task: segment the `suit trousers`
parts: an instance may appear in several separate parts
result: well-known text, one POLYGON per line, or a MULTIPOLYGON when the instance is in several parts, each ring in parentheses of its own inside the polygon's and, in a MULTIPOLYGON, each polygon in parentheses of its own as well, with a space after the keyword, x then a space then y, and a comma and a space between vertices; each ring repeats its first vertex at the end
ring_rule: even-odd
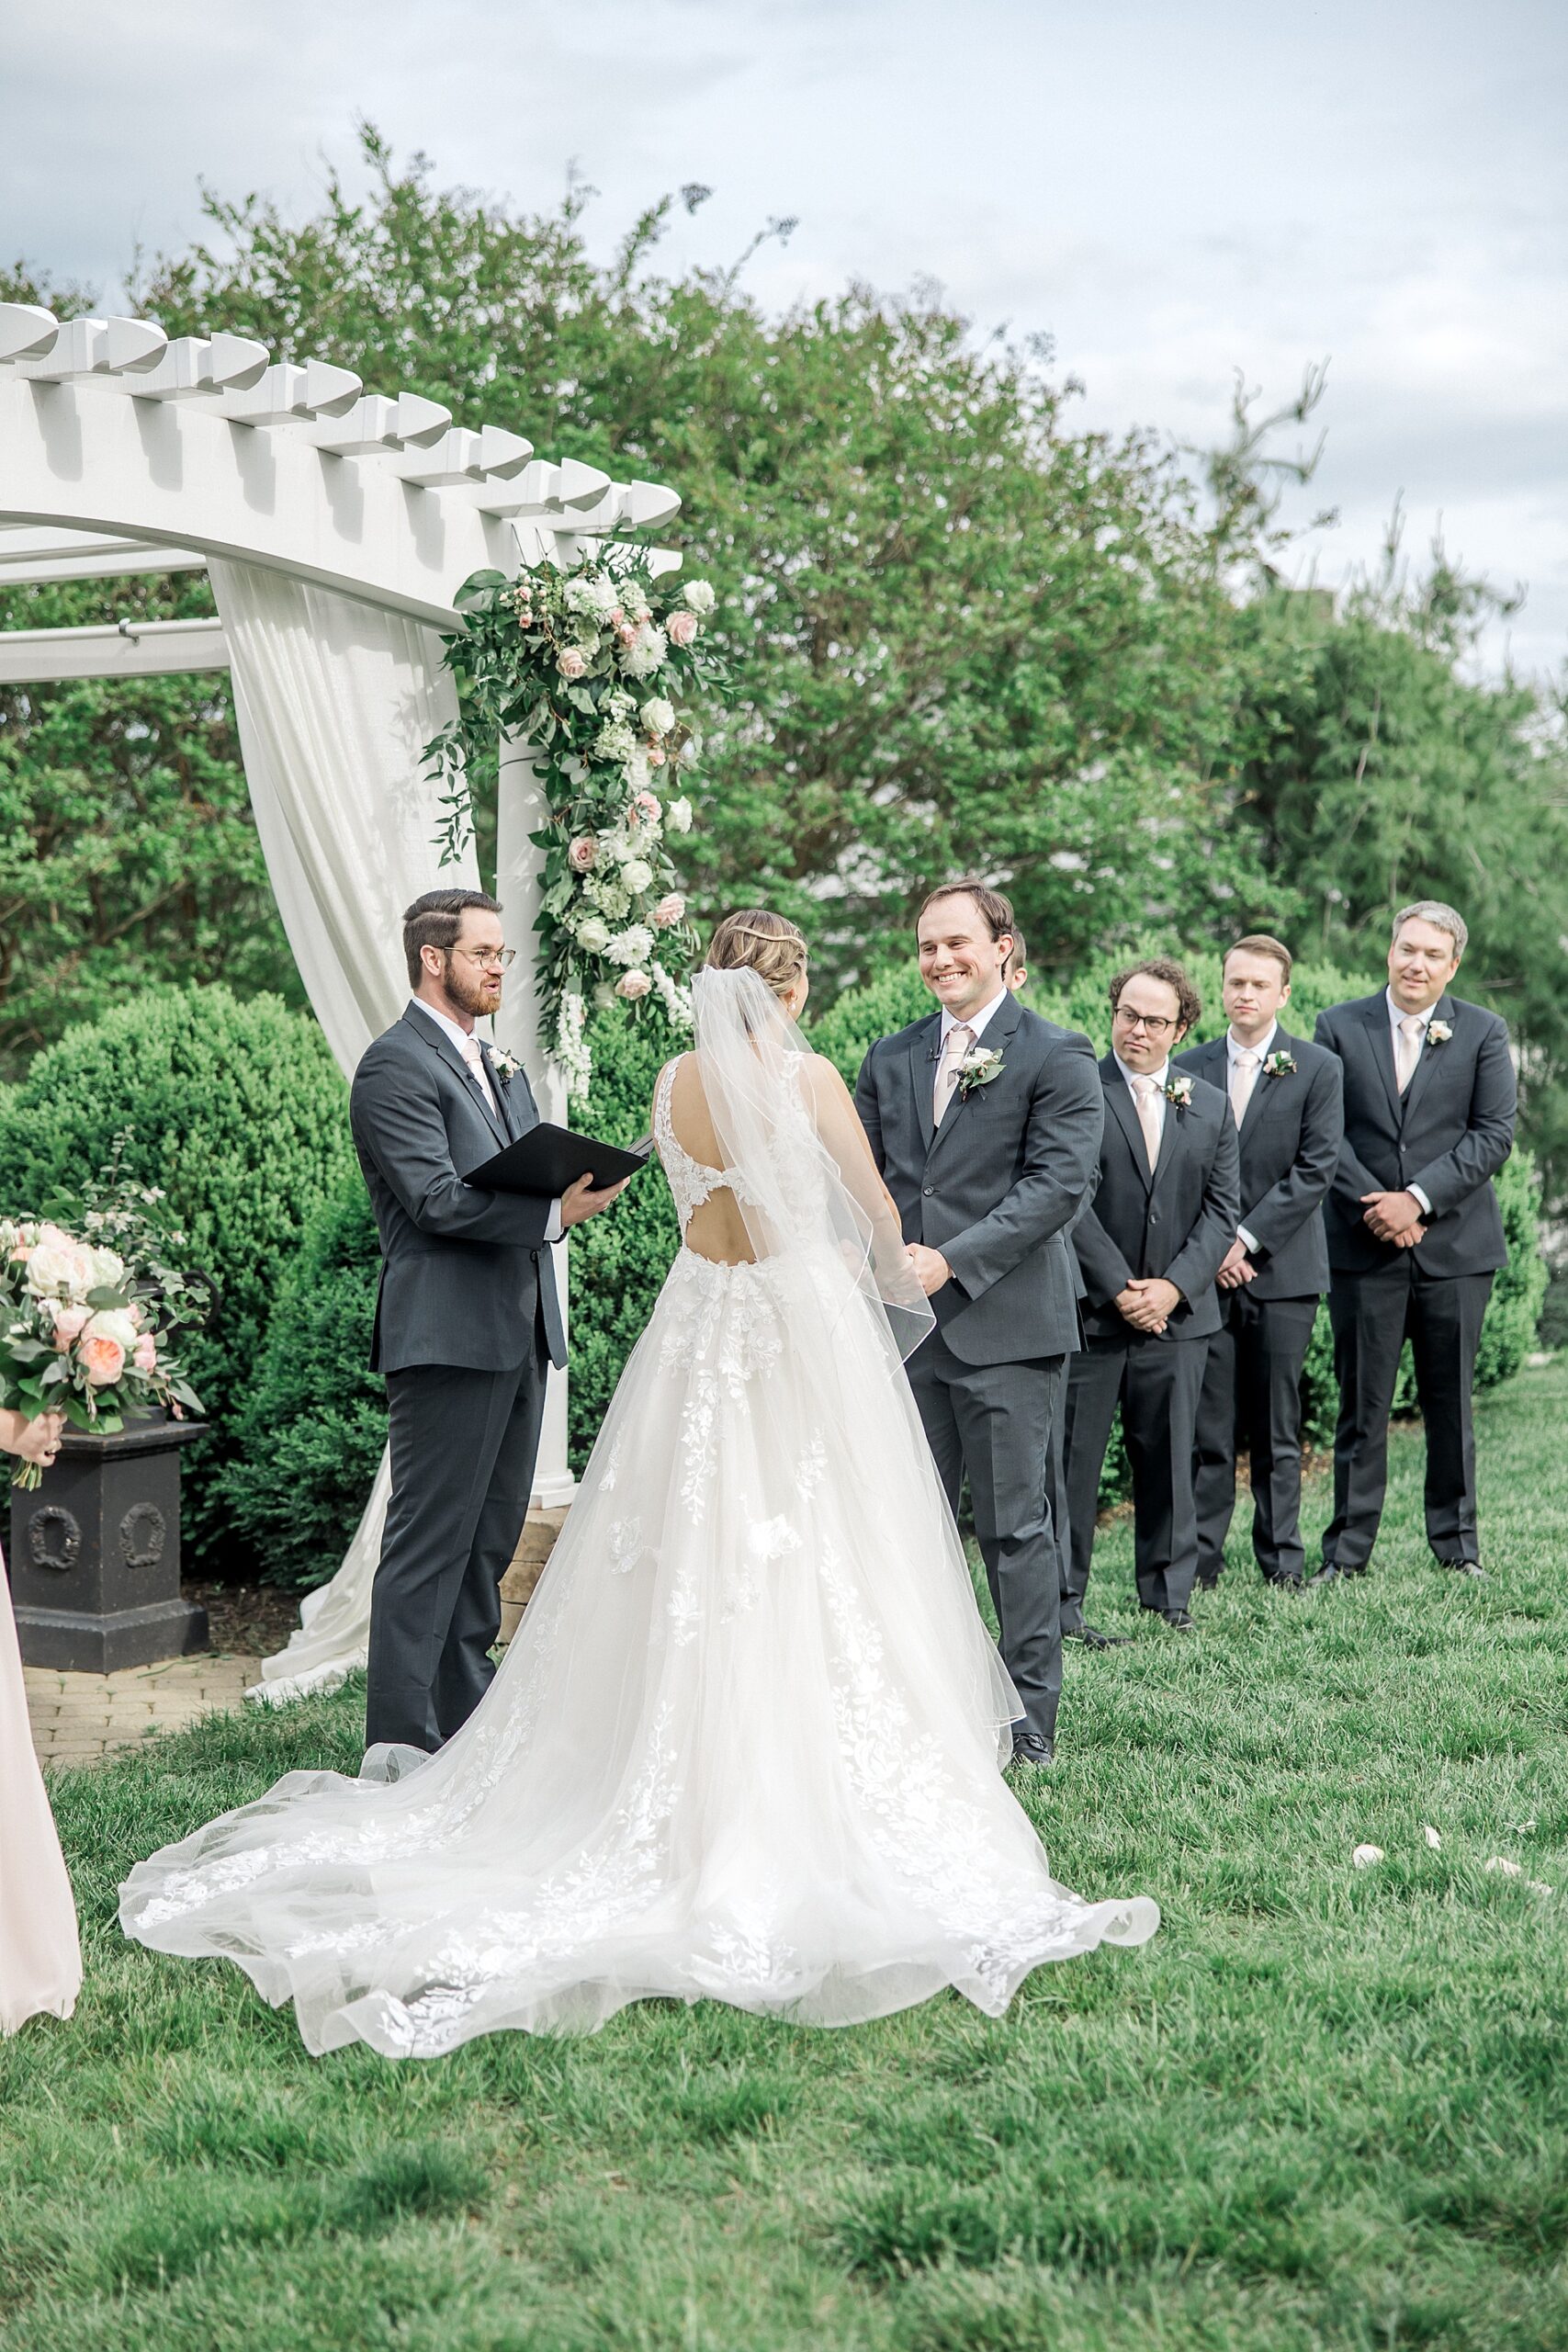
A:
POLYGON ((1248 1453, 1254 1506, 1252 1544, 1258 1569, 1271 1581, 1300 1582, 1304 1569, 1304 1550, 1300 1529, 1301 1474, 1301 1376, 1319 1303, 1315 1297, 1259 1299, 1247 1286, 1221 1296, 1222 1330, 1211 1340, 1198 1410, 1195 1461, 1200 1579, 1213 1582, 1223 1567, 1224 1545, 1235 1507, 1237 1453, 1248 1453))
POLYGON ((1052 1740, 1061 1691, 1060 1563, 1047 1494, 1047 1460, 1063 1390, 1064 1356, 973 1367, 954 1355, 939 1331, 931 1333, 908 1360, 907 1370, 942 1486, 956 1516, 964 1475, 967 1474, 976 1530, 999 1629, 1000 1654, 1021 1702, 1023 1728, 1052 1740))
POLYGON ((366 1745, 392 1741, 433 1751, 459 1729, 481 1701, 494 1672, 489 1655, 501 1623, 500 1585, 515 1550, 530 1499, 545 1399, 547 1359, 536 1326, 536 1345, 522 1365, 498 1372, 437 1365, 421 1366, 388 1374, 391 1487, 382 1551, 372 1588, 366 1745))
POLYGON ((1365 1567, 1376 1540, 1386 1490, 1388 1427, 1404 1342, 1410 1339, 1427 1444, 1425 1513, 1427 1535, 1434 1555, 1449 1563, 1478 1560, 1472 1394, 1474 1367, 1484 1313, 1495 1278, 1492 1272, 1436 1278, 1424 1274, 1408 1250, 1365 1274, 1334 1273, 1329 1297, 1340 1398, 1335 1444, 1335 1510, 1323 1539, 1323 1559, 1348 1568, 1365 1567))
POLYGON ((1133 1480, 1136 1584, 1142 1607, 1163 1614, 1188 1608, 1199 1562, 1193 1473, 1196 1419, 1209 1340, 1198 1338, 1090 1341, 1069 1363, 1065 1437, 1065 1462, 1069 1538, 1063 1602, 1063 1623, 1069 1632, 1081 1625, 1094 1542, 1100 1474, 1118 1404, 1133 1480))

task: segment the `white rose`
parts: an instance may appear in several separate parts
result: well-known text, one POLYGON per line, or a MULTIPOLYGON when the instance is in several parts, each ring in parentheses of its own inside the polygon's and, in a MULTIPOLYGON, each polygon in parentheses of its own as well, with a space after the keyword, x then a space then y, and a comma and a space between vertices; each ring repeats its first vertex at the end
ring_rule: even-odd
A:
POLYGON ((652 931, 643 924, 631 924, 611 939, 606 953, 611 961, 628 967, 641 965, 651 956, 655 943, 652 931))
POLYGON ((124 1280, 125 1267, 123 1260, 113 1250, 101 1247, 94 1247, 88 1252, 92 1264, 93 1278, 91 1287, 118 1288, 124 1280))
POLYGON ((603 955, 610 945, 611 933, 608 924, 598 915, 589 915, 576 926, 575 936, 583 952, 592 955, 603 955))
POLYGON ((121 1309, 103 1309, 94 1314, 84 1329, 83 1338, 101 1338, 113 1340, 130 1355, 135 1349, 140 1335, 137 1325, 128 1311, 121 1309))
POLYGON ((33 1294, 80 1304, 95 1285, 91 1251, 64 1238, 40 1241, 27 1261, 27 1285, 33 1294))
POLYGON ((626 972, 616 986, 615 994, 629 1001, 637 1001, 649 994, 652 984, 647 973, 637 969, 633 969, 626 972))
POLYGON ((669 801, 665 812, 665 824, 671 831, 683 835, 690 831, 693 821, 693 811, 690 800, 683 796, 669 801))
POLYGON ((700 615, 711 614, 716 607, 716 598, 713 586, 707 581, 693 581, 685 583, 683 589, 683 601, 690 609, 700 615))
POLYGON ((667 698, 656 697, 644 704, 640 714, 644 726, 649 732, 661 737, 670 733, 675 726, 676 717, 673 706, 667 698))
POLYGON ((652 867, 642 858, 632 858, 622 866, 622 880, 628 891, 635 897, 639 897, 651 888, 653 877, 652 867))

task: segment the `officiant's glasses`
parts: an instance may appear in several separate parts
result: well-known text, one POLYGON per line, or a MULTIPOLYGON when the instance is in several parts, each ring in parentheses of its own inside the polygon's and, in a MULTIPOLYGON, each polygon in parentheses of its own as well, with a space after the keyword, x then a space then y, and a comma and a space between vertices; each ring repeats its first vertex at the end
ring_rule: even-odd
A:
POLYGON ((496 949, 468 949, 454 947, 448 953, 464 956, 486 968, 507 970, 515 960, 517 951, 510 947, 496 949))

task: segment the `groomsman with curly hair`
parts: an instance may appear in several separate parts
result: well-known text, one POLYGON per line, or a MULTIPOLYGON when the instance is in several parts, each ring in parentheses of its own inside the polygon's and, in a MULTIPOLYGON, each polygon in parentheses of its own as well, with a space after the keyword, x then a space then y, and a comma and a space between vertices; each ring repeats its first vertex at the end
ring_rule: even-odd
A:
POLYGON ((1201 1011, 1201 1001, 1181 965, 1158 957, 1118 974, 1111 987, 1112 1049, 1099 1065, 1106 1109, 1097 1190, 1072 1231, 1083 1283, 1085 1346, 1069 1363, 1065 1450, 1069 1542, 1063 1598, 1063 1634, 1097 1648, 1119 1640, 1087 1623, 1084 1614, 1102 1464, 1118 1404, 1133 1476, 1137 1585, 1141 1604, 1179 1633, 1190 1631, 1190 1600, 1199 1561, 1192 1465, 1196 1415, 1209 1340, 1221 1326, 1215 1276, 1235 1237, 1240 1204, 1237 1131, 1224 1093, 1169 1060, 1201 1011))

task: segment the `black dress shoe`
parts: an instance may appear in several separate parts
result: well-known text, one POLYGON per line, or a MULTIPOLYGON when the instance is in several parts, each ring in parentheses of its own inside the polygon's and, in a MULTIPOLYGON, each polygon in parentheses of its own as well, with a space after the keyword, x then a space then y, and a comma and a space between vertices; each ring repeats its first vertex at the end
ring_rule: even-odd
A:
POLYGON ((1086 1623, 1081 1623, 1064 1632, 1064 1638, 1075 1641, 1090 1649, 1106 1650, 1115 1646, 1128 1645, 1129 1637, 1111 1634, 1086 1623))
POLYGON ((1194 1623, 1190 1613, 1185 1610, 1173 1610, 1162 1612, 1164 1621, 1171 1630, 1181 1633, 1189 1633, 1194 1630, 1194 1623))
POLYGON ((1194 1579, 1194 1589, 1213 1591, 1217 1589, 1220 1579, 1220 1572, 1218 1567, 1207 1570, 1200 1569, 1194 1579))
POLYGON ((1261 1578, 1269 1587, 1290 1591, 1299 1591, 1303 1587, 1303 1579, 1300 1574, 1286 1575, 1264 1571, 1261 1578))
POLYGON ((1477 1560, 1451 1560, 1434 1555, 1435 1564, 1450 1572, 1472 1578, 1485 1580, 1488 1574, 1477 1560))
POLYGON ((1025 1732, 1015 1736, 1010 1761, 1010 1769, 1024 1767, 1038 1770, 1048 1769, 1055 1761, 1054 1741, 1035 1733, 1025 1732))
POLYGON ((1352 1567, 1335 1562, 1325 1562, 1316 1574, 1306 1580, 1307 1589, 1327 1585, 1338 1579, 1355 1577, 1366 1577, 1368 1573, 1366 1566, 1352 1567))

